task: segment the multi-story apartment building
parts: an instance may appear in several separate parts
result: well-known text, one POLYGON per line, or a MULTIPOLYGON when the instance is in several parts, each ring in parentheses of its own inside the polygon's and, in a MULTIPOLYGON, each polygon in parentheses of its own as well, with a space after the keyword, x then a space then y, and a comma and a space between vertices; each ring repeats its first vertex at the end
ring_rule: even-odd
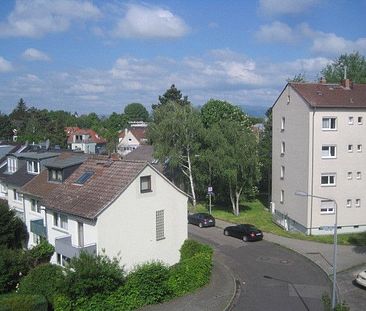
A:
POLYGON ((324 229, 334 225, 336 208, 338 217, 338 233, 366 231, 366 84, 353 84, 347 79, 341 84, 330 84, 321 79, 321 83, 288 83, 274 104, 272 112, 273 122, 272 173, 272 211, 277 222, 288 230, 296 230, 309 234, 330 234, 324 229), (303 192, 308 196, 297 196, 295 192, 303 192))

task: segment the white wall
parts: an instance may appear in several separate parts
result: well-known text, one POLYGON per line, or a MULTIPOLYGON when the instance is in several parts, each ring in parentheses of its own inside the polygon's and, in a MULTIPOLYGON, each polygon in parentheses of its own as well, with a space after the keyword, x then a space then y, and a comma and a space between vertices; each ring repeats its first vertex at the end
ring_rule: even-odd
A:
POLYGON ((145 169, 112 205, 105 210, 98 218, 97 224, 98 236, 97 248, 99 252, 104 248, 108 256, 120 256, 122 265, 129 271, 134 265, 153 260, 160 260, 170 265, 179 261, 180 255, 179 250, 184 241, 187 237, 187 197, 175 188, 162 177, 149 167, 145 169), (164 209, 165 225, 165 239, 156 242, 156 211, 164 209), (152 175, 152 192, 146 193, 140 193, 140 176, 145 176, 152 175))

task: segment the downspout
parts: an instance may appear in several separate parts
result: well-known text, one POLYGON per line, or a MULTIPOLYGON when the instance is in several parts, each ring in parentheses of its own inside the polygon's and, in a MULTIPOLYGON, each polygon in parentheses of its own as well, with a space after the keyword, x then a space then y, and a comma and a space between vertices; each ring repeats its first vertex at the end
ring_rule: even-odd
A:
POLYGON ((312 156, 311 175, 311 200, 310 219, 310 235, 312 235, 312 224, 313 206, 314 196, 313 198, 314 192, 314 135, 314 126, 315 120, 314 122, 315 117, 316 107, 313 108, 312 121, 312 156))

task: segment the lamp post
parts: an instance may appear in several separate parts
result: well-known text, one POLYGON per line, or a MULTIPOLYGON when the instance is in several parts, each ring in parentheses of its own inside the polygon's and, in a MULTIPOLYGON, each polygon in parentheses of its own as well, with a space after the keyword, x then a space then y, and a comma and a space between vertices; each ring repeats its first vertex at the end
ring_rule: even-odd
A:
POLYGON ((333 243, 333 279, 332 298, 332 310, 335 310, 336 302, 336 282, 337 264, 337 260, 336 262, 337 256, 337 215, 338 209, 336 200, 325 197, 309 194, 305 192, 300 191, 296 191, 298 192, 295 192, 295 195, 307 197, 317 198, 319 199, 326 200, 334 202, 335 208, 335 220, 333 238, 334 242, 333 243))

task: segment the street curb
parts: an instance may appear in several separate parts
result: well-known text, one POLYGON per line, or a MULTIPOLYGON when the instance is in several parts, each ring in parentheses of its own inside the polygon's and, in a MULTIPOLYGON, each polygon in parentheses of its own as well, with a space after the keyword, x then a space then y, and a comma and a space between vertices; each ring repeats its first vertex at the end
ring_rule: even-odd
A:
POLYGON ((238 283, 233 274, 230 268, 225 264, 216 258, 214 261, 214 262, 219 264, 223 266, 229 273, 232 279, 234 286, 233 294, 232 295, 226 306, 223 310, 223 311, 227 311, 231 310, 232 307, 235 299, 239 294, 240 296, 240 285, 239 287, 237 283, 238 283))

